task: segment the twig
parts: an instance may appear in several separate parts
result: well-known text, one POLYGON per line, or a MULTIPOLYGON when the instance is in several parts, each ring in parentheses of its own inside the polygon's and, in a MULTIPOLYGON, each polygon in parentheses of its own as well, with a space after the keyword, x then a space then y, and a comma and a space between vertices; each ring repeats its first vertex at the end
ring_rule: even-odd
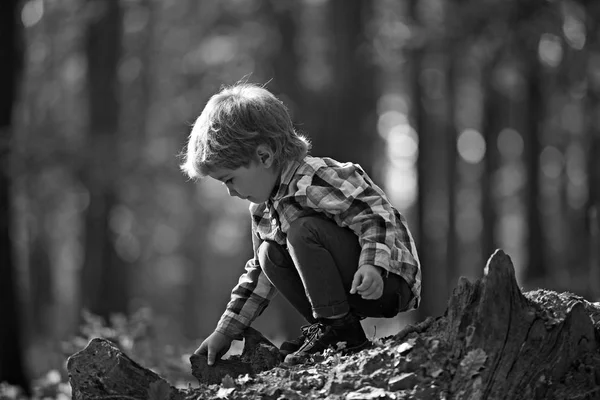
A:
POLYGON ((600 387, 598 387, 588 391, 568 398, 568 400, 572 400, 577 399, 584 398, 591 394, 595 393, 600 391, 600 387))
POLYGON ((435 319, 430 316, 423 321, 415 325, 409 325, 404 328, 397 334, 393 337, 397 340, 402 340, 411 333, 417 333, 419 334, 428 329, 435 319))

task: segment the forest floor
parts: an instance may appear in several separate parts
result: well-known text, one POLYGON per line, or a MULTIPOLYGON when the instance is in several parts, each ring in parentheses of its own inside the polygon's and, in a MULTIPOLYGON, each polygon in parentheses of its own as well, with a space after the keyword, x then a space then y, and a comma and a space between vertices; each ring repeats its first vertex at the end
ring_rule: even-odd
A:
POLYGON ((442 342, 433 335, 428 335, 424 332, 437 322, 430 318, 422 323, 409 326, 396 335, 376 340, 370 347, 354 354, 344 355, 341 350, 327 349, 324 354, 313 355, 306 363, 296 365, 280 364, 272 369, 253 376, 246 375, 234 379, 224 378, 220 385, 205 385, 189 390, 189 395, 204 398, 253 399, 393 399, 411 398, 418 399, 433 399, 446 398, 448 390, 441 382, 445 381, 443 375, 455 370, 459 362, 449 364, 443 355, 442 342))
MULTIPOLYGON (((453 346, 448 340, 446 315, 436 318, 429 318, 420 323, 408 326, 395 335, 376 340, 372 346, 350 356, 329 348, 323 355, 315 355, 308 362, 298 365, 281 364, 270 370, 252 376, 246 375, 235 378, 225 377, 221 384, 205 385, 182 392, 184 399, 320 399, 463 399, 465 385, 471 394, 483 393, 483 382, 480 375, 490 363, 484 350, 480 348, 473 349, 465 354, 452 350, 453 346)), ((600 399, 600 354, 588 354, 571 366, 562 380, 555 382, 543 382, 544 398, 533 393, 532 398, 567 399, 600 399)), ((563 321, 573 302, 583 301, 598 334, 600 330, 600 308, 598 303, 590 303, 570 293, 558 294, 552 291, 538 290, 525 293, 525 297, 535 306, 536 314, 545 321, 548 330, 563 321)), ((160 396, 150 396, 150 400, 159 400, 160 396)))
POLYGON ((496 251, 486 266, 484 277, 473 283, 462 277, 450 298, 445 314, 405 327, 395 334, 372 341, 371 346, 353 354, 343 354, 343 345, 336 349, 329 349, 297 365, 281 364, 278 350, 255 329, 247 329, 244 334, 244 350, 240 358, 231 357, 208 368, 205 355, 191 355, 192 373, 201 382, 198 387, 176 388, 150 370, 141 366, 105 339, 92 339, 86 348, 70 357, 67 364, 74 399, 141 399, 158 400, 239 399, 258 400, 331 399, 335 400, 372 399, 489 399, 600 400, 600 302, 592 303, 577 295, 540 289, 523 293, 517 284, 512 263, 504 252, 496 251))

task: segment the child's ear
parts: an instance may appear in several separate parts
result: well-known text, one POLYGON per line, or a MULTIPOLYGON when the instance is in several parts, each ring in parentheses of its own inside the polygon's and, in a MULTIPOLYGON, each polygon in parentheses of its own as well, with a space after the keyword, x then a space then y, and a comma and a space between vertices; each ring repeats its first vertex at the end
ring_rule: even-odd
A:
POLYGON ((262 144, 257 147, 256 154, 259 161, 264 167, 268 168, 272 166, 274 161, 274 155, 271 149, 267 146, 263 144, 262 144))

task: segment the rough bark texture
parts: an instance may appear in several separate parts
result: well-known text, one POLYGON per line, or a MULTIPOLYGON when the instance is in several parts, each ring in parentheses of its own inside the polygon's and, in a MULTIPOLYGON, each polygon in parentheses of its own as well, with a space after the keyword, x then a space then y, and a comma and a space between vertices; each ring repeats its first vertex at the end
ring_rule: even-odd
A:
MULTIPOLYGON (((513 266, 508 256, 503 251, 497 251, 488 262, 483 279, 473 284, 462 278, 451 299, 447 313, 447 341, 452 344, 452 353, 467 354, 470 350, 482 349, 487 356, 484 369, 477 380, 465 379, 459 374, 455 375, 452 384, 456 393, 464 393, 465 398, 499 398, 510 399, 533 398, 547 398, 549 389, 556 383, 564 381, 569 370, 589 356, 594 356, 598 367, 599 351, 598 330, 585 306, 586 302, 576 296, 562 295, 567 304, 563 319, 558 313, 557 304, 549 310, 539 303, 558 296, 548 291, 530 292, 528 297, 523 295, 516 282, 513 266)), ((600 382, 592 372, 582 384, 591 388, 600 382)), ((593 313, 597 325, 600 313, 597 309, 593 313)))
POLYGON ((218 362, 212 367, 206 367, 205 358, 196 355, 191 358, 193 373, 200 381, 200 388, 177 391, 155 374, 139 366, 107 341, 94 339, 87 348, 69 359, 68 366, 74 399, 107 398, 166 399, 219 398, 224 396, 230 399, 298 398, 381 399, 596 399, 600 398, 600 305, 569 293, 558 293, 541 289, 523 294, 517 285, 513 265, 505 253, 499 250, 489 259, 483 278, 473 283, 461 278, 450 300, 445 314, 407 327, 396 335, 379 340, 369 348, 355 354, 344 355, 328 350, 324 356, 318 354, 306 364, 291 366, 280 364, 277 350, 259 333, 251 329, 246 334, 244 351, 240 357, 218 362), (240 380, 240 374, 252 376, 240 380), (232 379, 222 380, 228 374, 232 379))
POLYGON ((118 349, 118 347, 109 340, 97 338, 90 341, 85 349, 68 358, 67 364, 73 399, 80 400, 106 397, 128 399, 148 399, 151 391, 155 388, 166 387, 169 399, 178 399, 178 391, 166 383, 159 375, 139 365, 118 349))

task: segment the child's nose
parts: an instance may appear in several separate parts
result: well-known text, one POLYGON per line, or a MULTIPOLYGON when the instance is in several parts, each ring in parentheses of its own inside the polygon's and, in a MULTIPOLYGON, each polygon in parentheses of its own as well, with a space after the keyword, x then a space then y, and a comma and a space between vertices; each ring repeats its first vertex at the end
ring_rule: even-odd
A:
POLYGON ((232 188, 228 186, 227 189, 230 196, 235 197, 233 196, 237 197, 240 197, 238 193, 232 188))

